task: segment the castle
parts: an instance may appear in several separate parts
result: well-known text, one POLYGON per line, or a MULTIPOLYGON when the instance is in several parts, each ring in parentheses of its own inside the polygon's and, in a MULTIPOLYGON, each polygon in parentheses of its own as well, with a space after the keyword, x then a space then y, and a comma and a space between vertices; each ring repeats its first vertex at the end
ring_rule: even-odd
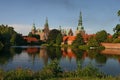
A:
MULTIPOLYGON (((34 22, 31 30, 32 35, 33 34, 36 34, 40 36, 40 40, 45 41, 49 38, 48 37, 50 30, 49 29, 48 18, 46 18, 45 24, 43 29, 36 29, 35 24, 34 22)), ((72 42, 75 38, 74 34, 72 30, 73 29, 68 29, 66 30, 61 28, 61 25, 58 30, 60 30, 62 35, 65 36, 63 38, 66 38, 66 36, 68 40, 70 38, 71 39, 72 37, 72 42)), ((82 23, 82 14, 80 11, 80 16, 79 17, 77 29, 76 28, 75 35, 77 35, 78 33, 82 33, 80 34, 85 35, 85 31, 83 26, 82 23)), ((64 40, 65 39, 63 39, 63 40, 64 40)))
POLYGON ((36 34, 40 36, 40 40, 45 41, 48 39, 49 31, 50 31, 49 28, 48 19, 46 17, 46 23, 45 21, 44 29, 36 29, 35 24, 34 22, 31 30, 32 35, 33 34, 36 34))

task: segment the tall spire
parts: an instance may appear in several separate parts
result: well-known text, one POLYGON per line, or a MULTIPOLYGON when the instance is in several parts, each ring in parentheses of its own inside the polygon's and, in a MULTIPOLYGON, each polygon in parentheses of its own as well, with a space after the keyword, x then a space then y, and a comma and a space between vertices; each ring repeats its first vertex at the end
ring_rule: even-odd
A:
POLYGON ((48 22, 48 18, 46 16, 45 27, 49 27, 48 22))
POLYGON ((46 16, 46 19, 44 27, 45 39, 46 41, 48 38, 49 32, 49 28, 48 19, 46 16))
POLYGON ((78 26, 82 26, 82 12, 80 12, 79 21, 78 22, 78 26))
POLYGON ((79 17, 77 30, 81 31, 81 30, 85 29, 84 28, 82 24, 82 12, 80 12, 80 16, 79 17))
POLYGON ((85 32, 84 28, 82 24, 82 12, 80 12, 79 21, 78 19, 78 24, 76 32, 76 36, 79 32, 80 33, 83 35, 85 34, 85 32))

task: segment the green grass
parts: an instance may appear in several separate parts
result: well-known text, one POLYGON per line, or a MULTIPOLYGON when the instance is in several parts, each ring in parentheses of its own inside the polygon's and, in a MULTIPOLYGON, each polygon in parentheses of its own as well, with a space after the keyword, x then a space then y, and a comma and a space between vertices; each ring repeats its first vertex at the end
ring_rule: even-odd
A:
POLYGON ((92 65, 88 65, 87 67, 83 68, 82 69, 79 65, 78 68, 76 71, 72 71, 64 72, 62 71, 60 66, 59 65, 57 60, 53 60, 50 64, 47 65, 40 71, 35 72, 31 70, 27 69, 23 69, 19 68, 15 70, 6 71, 2 70, 0 70, 0 80, 120 80, 120 77, 119 76, 115 77, 110 76, 106 75, 103 73, 99 72, 99 70, 98 69, 93 67, 92 65))

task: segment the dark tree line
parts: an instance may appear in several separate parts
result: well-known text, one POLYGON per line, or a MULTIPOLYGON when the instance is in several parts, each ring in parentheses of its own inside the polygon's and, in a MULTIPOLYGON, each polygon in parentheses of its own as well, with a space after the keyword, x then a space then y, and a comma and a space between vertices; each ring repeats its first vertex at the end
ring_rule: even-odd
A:
POLYGON ((0 25, 0 46, 1 48, 4 47, 12 45, 23 45, 27 42, 23 39, 22 35, 16 32, 13 27, 6 25, 2 25, 4 24, 0 25))

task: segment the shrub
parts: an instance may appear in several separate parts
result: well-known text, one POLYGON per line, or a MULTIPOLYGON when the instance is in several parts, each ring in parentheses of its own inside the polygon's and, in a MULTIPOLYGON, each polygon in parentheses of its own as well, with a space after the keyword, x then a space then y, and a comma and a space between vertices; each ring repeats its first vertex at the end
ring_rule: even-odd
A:
POLYGON ((33 72, 30 70, 17 69, 17 70, 10 71, 6 72, 5 79, 6 80, 33 80, 33 72))
POLYGON ((120 39, 118 38, 117 38, 113 40, 113 43, 120 43, 120 39))
POLYGON ((78 49, 85 50, 89 49, 90 48, 86 45, 82 45, 78 47, 80 48, 78 49))

